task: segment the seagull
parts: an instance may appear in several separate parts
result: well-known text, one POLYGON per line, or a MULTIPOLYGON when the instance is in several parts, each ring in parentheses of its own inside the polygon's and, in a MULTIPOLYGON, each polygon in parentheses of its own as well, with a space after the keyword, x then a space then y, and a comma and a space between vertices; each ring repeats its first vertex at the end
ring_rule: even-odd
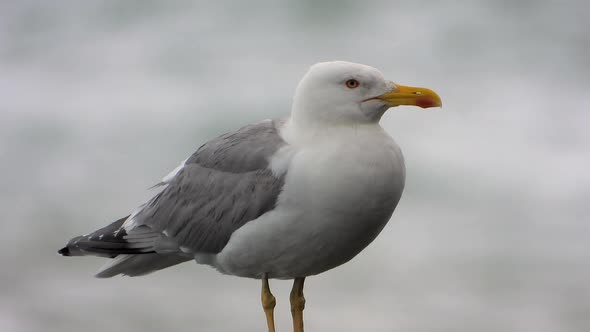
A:
POLYGON ((405 167, 401 149, 378 123, 387 109, 402 105, 411 105, 425 108, 442 106, 441 98, 431 89, 405 86, 386 80, 380 71, 370 66, 342 61, 333 61, 314 64, 304 76, 296 88, 290 116, 282 119, 268 120, 246 126, 208 141, 157 184, 158 193, 125 217, 89 234, 73 238, 58 253, 64 256, 100 256, 112 259, 95 274, 101 279, 119 275, 140 276, 184 262, 193 260, 200 264, 211 266, 224 274, 262 280, 261 300, 269 332, 275 332, 274 316, 275 298, 270 290, 269 279, 294 280, 290 300, 294 332, 303 332, 304 280, 348 262, 372 242, 390 219, 401 197, 405 182, 405 167))

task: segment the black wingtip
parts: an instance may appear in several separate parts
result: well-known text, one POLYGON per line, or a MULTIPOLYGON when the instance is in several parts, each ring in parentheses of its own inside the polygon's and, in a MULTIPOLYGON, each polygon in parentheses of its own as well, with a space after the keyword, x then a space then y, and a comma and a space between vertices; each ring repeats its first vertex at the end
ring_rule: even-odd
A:
POLYGON ((61 249, 58 252, 58 254, 61 254, 63 256, 71 256, 70 253, 70 251, 68 247, 65 247, 61 249))

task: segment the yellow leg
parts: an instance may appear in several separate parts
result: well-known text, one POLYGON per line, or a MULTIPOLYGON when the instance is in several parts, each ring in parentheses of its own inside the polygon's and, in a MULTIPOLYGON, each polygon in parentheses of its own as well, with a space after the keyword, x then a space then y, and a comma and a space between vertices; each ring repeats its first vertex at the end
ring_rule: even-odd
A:
POLYGON ((261 296, 262 304, 266 317, 268 329, 269 332, 275 332, 274 315, 274 309, 276 304, 276 300, 270 290, 267 275, 265 274, 262 279, 262 292, 261 296))
POLYGON ((290 296, 291 309, 293 321, 293 326, 294 332, 304 332, 303 323, 303 311, 305 307, 305 299, 303 293, 303 289, 305 277, 302 278, 295 278, 290 296))

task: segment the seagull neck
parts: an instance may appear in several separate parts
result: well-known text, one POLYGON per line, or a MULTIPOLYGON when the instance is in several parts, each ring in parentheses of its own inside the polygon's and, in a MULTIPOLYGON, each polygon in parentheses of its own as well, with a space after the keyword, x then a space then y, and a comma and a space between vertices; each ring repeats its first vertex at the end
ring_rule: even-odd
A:
POLYGON ((316 144, 324 139, 332 139, 335 137, 347 137, 356 136, 363 132, 383 132, 381 126, 377 123, 372 123, 341 122, 328 123, 326 122, 303 121, 299 118, 292 116, 285 124, 281 132, 285 140, 291 143, 308 144, 316 144))

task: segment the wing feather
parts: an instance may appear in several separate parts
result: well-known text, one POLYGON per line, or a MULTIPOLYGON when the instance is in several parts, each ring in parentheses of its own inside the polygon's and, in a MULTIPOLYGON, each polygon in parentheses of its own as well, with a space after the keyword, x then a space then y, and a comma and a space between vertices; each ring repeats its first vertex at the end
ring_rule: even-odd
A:
POLYGON ((142 260, 132 259, 127 256, 108 266, 109 273, 100 273, 110 276, 112 272, 125 273, 125 266, 118 266, 127 263, 132 274, 147 273, 150 268, 164 267, 187 260, 186 252, 199 253, 219 253, 226 244, 234 231, 274 208, 284 183, 284 174, 276 176, 269 168, 270 159, 285 143, 277 131, 284 121, 267 121, 247 126, 234 132, 223 135, 204 144, 179 167, 164 179, 159 185, 161 191, 134 213, 88 235, 74 238, 59 252, 64 255, 93 255, 109 257, 120 255, 148 255, 142 260), (171 261, 170 254, 175 252, 182 257, 171 261))

